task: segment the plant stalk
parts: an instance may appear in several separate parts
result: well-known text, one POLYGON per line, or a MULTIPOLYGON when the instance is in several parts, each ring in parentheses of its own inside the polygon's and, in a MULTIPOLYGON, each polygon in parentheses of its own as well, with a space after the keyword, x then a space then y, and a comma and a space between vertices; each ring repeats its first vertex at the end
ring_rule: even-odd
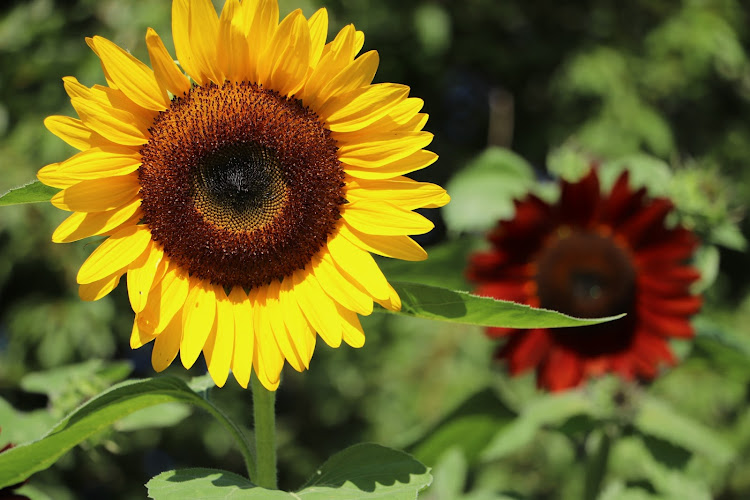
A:
POLYGON ((265 389, 254 373, 251 380, 253 401, 256 469, 256 476, 251 478, 256 485, 268 489, 277 489, 277 466, 276 443, 275 410, 275 392, 265 389))

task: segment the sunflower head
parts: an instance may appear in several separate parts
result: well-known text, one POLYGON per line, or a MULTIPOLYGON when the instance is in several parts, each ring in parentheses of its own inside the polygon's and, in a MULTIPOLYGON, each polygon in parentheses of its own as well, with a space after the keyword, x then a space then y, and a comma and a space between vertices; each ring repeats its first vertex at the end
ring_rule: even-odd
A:
POLYGON ((588 327, 522 330, 494 328, 487 329, 490 336, 507 338, 496 357, 508 360, 510 372, 516 374, 532 368, 537 369, 537 385, 553 390, 562 390, 578 385, 587 378, 607 372, 615 373, 626 379, 655 377, 661 364, 673 364, 675 360, 668 344, 669 338, 689 338, 694 334, 688 318, 699 310, 702 298, 691 294, 690 287, 700 276, 687 262, 697 245, 696 237, 683 227, 665 227, 665 219, 673 204, 665 198, 647 199, 645 189, 633 190, 629 187, 627 170, 620 176, 609 193, 601 194, 596 169, 576 183, 562 182, 561 199, 555 204, 549 204, 532 195, 517 203, 515 219, 500 222, 489 238, 493 249, 473 255, 468 270, 468 277, 478 284, 479 294, 555 310, 577 317, 592 318, 627 313, 625 319, 588 327))
POLYGON ((96 36, 86 41, 101 61, 107 85, 86 87, 70 76, 63 80, 78 118, 53 116, 44 121, 49 130, 81 152, 64 161, 43 167, 37 175, 42 182, 61 189, 51 203, 72 213, 55 231, 52 241, 67 242, 98 235, 106 237, 81 267, 77 277, 82 299, 97 300, 112 291, 126 274, 128 294, 136 315, 130 342, 134 349, 153 341, 152 363, 161 372, 178 356, 190 368, 202 352, 215 383, 223 386, 230 372, 245 387, 253 370, 267 388, 276 389, 285 360, 298 371, 308 368, 318 334, 329 345, 363 346, 364 337, 357 314, 371 314, 374 302, 398 310, 401 302, 370 254, 410 260, 426 259, 426 253, 408 236, 428 232, 433 225, 413 209, 442 207, 450 198, 438 185, 413 181, 403 175, 432 164, 437 156, 423 149, 431 142, 421 99, 410 97, 408 86, 372 82, 380 59, 374 50, 360 55, 365 36, 349 24, 327 43, 328 17, 323 8, 308 19, 298 9, 280 21, 277 0, 227 0, 219 15, 209 0, 174 0, 172 32, 179 66, 152 29, 146 35, 150 67, 107 39, 96 36))

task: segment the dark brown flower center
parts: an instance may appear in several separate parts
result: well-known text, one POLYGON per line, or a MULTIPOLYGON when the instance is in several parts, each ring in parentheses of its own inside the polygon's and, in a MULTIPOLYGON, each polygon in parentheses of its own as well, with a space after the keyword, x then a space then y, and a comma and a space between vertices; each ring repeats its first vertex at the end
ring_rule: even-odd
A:
POLYGON ((144 219, 156 241, 160 242, 169 258, 199 278, 228 287, 239 285, 249 289, 292 274, 295 270, 304 268, 327 241, 337 222, 343 198, 344 174, 338 159, 335 141, 316 115, 297 101, 250 83, 227 83, 221 86, 211 84, 193 88, 183 96, 173 99, 171 107, 154 119, 149 142, 141 149, 142 163, 139 172, 144 219))
POLYGON ((636 287, 635 280, 636 274, 630 254, 610 237, 591 232, 565 229, 541 251, 537 261, 536 283, 541 307, 552 309, 577 317, 592 318, 616 315, 622 313, 630 313, 627 318, 613 323, 577 328, 567 328, 554 331, 556 340, 577 350, 594 355, 620 350, 628 345, 632 338, 636 287))

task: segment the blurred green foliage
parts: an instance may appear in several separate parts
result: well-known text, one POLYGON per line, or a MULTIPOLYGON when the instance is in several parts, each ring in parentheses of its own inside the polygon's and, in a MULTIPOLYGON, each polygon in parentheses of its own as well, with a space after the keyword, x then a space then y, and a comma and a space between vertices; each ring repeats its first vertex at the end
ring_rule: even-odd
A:
MULTIPOLYGON (((494 344, 476 327, 381 315, 363 318, 368 344, 359 350, 318 346, 309 373, 286 371, 278 397, 281 487, 301 485, 325 458, 355 442, 370 440, 408 450, 434 468, 435 484, 424 496, 433 500, 584 499, 588 478, 601 474, 602 499, 741 499, 750 496, 750 264, 745 249, 750 227, 743 219, 744 204, 750 195, 750 8, 740 0, 658 0, 557 2, 552 0, 416 0, 283 0, 283 13, 301 6, 308 16, 322 5, 330 9, 332 33, 351 21, 367 34, 365 49, 378 49, 382 63, 376 80, 406 83, 424 100, 440 161, 414 177, 450 185, 454 203, 443 212, 447 230, 428 236, 430 260, 418 263, 381 261, 388 278, 468 289, 462 272, 468 253, 484 244, 482 236, 498 217, 512 216, 512 199, 530 191, 554 200, 550 177, 576 178, 593 160, 601 164, 605 186, 625 167, 635 184, 676 201, 675 221, 693 228, 705 242, 697 263, 704 273, 705 308, 696 322, 697 341, 675 345, 683 362, 646 388, 607 378, 560 398, 538 393, 531 376, 509 379, 503 367, 490 362, 494 344), (608 462, 588 463, 609 442, 608 462)), ((131 353, 127 343, 133 316, 122 289, 95 303, 80 302, 75 285, 77 268, 95 244, 52 245, 50 235, 65 214, 46 204, 2 208, 0 229, 0 444, 37 438, 63 414, 131 371, 134 377, 150 376, 149 347, 131 353)), ((15 0, 0 4, 0 194, 32 179, 40 166, 66 158, 74 151, 45 130, 41 121, 50 114, 73 114, 60 79, 72 74, 87 85, 104 82, 98 62, 82 37, 103 34, 146 61, 145 29, 155 27, 171 52, 169 1, 101 0, 15 0)), ((144 483, 164 470, 182 467, 218 467, 242 474, 241 458, 224 430, 206 415, 175 406, 164 424, 164 415, 142 416, 71 451, 53 469, 34 475, 29 488, 38 499, 144 498, 144 483)), ((214 402, 241 423, 251 424, 249 395, 230 381, 224 389, 207 391, 214 402)), ((185 378, 204 371, 173 366, 168 372, 185 378)))

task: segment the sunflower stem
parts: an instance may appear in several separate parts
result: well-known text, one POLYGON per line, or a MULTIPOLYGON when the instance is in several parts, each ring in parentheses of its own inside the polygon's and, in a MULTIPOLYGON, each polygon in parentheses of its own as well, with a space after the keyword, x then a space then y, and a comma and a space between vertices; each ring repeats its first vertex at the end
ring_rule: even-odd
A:
POLYGON ((267 489, 277 489, 277 474, 275 412, 275 392, 267 390, 260 382, 257 377, 253 374, 251 383, 252 387, 254 419, 254 428, 256 456, 256 477, 250 479, 257 485, 267 489))

